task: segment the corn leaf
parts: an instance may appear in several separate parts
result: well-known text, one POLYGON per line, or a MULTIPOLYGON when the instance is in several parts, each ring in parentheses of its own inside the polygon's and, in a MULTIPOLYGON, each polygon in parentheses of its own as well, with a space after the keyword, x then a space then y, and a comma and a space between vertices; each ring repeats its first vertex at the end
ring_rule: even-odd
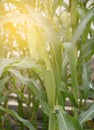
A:
POLYGON ((75 100, 73 93, 70 92, 67 88, 62 86, 62 88, 60 88, 60 91, 64 93, 62 94, 63 98, 65 93, 65 96, 69 98, 70 101, 73 106, 78 107, 78 105, 76 101, 75 100))
POLYGON ((9 109, 6 109, 1 106, 0 105, 0 110, 1 110, 11 115, 21 122, 29 128, 29 130, 35 130, 35 129, 31 123, 29 121, 22 118, 14 111, 9 109))
POLYGON ((6 67, 8 67, 9 63, 10 64, 9 60, 1 58, 0 59, 0 77, 1 77, 6 67))
POLYGON ((71 118, 61 107, 57 106, 55 108, 55 113, 57 118, 59 129, 59 130, 81 130, 81 129, 79 122, 78 123, 74 117, 73 121, 71 118), (74 120, 76 124, 74 126, 74 120), (80 128, 80 129, 79 129, 79 128, 80 128))
POLYGON ((82 20, 80 24, 75 31, 72 37, 71 41, 73 44, 73 46, 82 34, 84 31, 86 27, 86 26, 90 20, 94 15, 94 7, 90 12, 89 11, 83 20, 82 20))
POLYGON ((19 60, 15 58, 16 59, 10 59, 0 58, 0 78, 5 70, 6 72, 8 67, 9 69, 10 64, 14 63, 15 62, 19 60))
POLYGON ((82 112, 79 116, 79 120, 80 124, 82 124, 87 121, 92 120, 94 117, 94 104, 93 104, 86 110, 88 111, 82 112))
POLYGON ((24 103, 28 104, 27 96, 26 98, 24 94, 22 94, 24 93, 18 90, 17 89, 16 87, 16 91, 19 96, 24 103))
POLYGON ((8 71, 15 75, 19 80, 20 82, 21 80, 21 83, 28 86, 30 82, 32 85, 32 91, 36 94, 34 95, 39 95, 40 93, 40 89, 38 85, 37 86, 37 82, 35 85, 35 82, 31 79, 27 77, 25 77, 20 73, 21 72, 14 69, 9 69, 8 71))
POLYGON ((72 44, 70 44, 70 46, 68 48, 68 55, 71 69, 72 80, 73 88, 73 92, 75 100, 77 103, 78 105, 78 96, 77 98, 78 93, 78 89, 77 76, 77 58, 78 58, 76 53, 76 49, 72 47, 72 44))
POLYGON ((54 76, 52 70, 50 71, 48 71, 44 69, 43 72, 44 84, 46 91, 48 102, 48 103, 52 108, 55 103, 55 100, 56 88, 54 76), (52 94, 52 92, 53 92, 53 93, 52 94))
MULTIPOLYGON (((50 45, 52 49, 53 57, 54 57, 53 59, 54 63, 52 63, 56 66, 54 67, 55 71, 55 79, 57 79, 54 84, 56 83, 57 88, 57 90, 60 85, 61 76, 62 70, 62 60, 61 55, 60 44, 58 44, 58 39, 54 30, 50 22, 44 17, 38 13, 35 12, 31 7, 26 5, 27 8, 29 12, 29 14, 17 14, 16 16, 16 13, 14 18, 14 14, 11 14, 11 15, 7 17, 1 16, 0 19, 1 22, 0 23, 2 25, 6 24, 7 22, 16 23, 20 23, 24 21, 26 21, 28 24, 28 21, 33 28, 33 25, 37 25, 39 28, 43 29, 43 30, 46 35, 46 37, 49 37, 50 41, 50 45)), ((44 61, 45 61, 48 68, 51 68, 49 67, 48 67, 48 63, 49 63, 47 59, 47 55, 45 58, 44 55, 45 57, 45 53, 42 50, 43 54, 41 54, 42 56, 43 59, 44 57, 44 61)), ((53 85, 53 94, 56 88, 53 85)), ((50 89, 52 87, 49 87, 49 91, 50 89)), ((31 42, 30 39, 29 41, 31 42)), ((29 47, 30 49, 30 46, 29 47)))
POLYGON ((17 67, 23 69, 29 69, 30 68, 36 72, 40 73, 41 71, 41 67, 36 64, 36 62, 31 60, 31 58, 25 58, 23 59, 22 59, 18 62, 11 64, 11 66, 17 67))
POLYGON ((93 53, 94 55, 94 37, 92 37, 88 40, 87 41, 82 47, 80 56, 79 61, 80 62, 87 62, 91 57, 93 53))
POLYGON ((90 88, 90 81, 89 77, 90 77, 87 67, 88 69, 89 64, 88 66, 88 63, 86 63, 82 65, 82 72, 83 70, 82 79, 82 89, 84 94, 84 98, 87 98, 89 96, 90 88))
POLYGON ((44 112, 48 115, 49 113, 49 109, 48 105, 45 101, 45 98, 42 90, 39 85, 39 84, 36 83, 36 81, 27 77, 25 77, 18 71, 14 69, 9 69, 8 71, 15 75, 18 79, 20 82, 21 80, 21 83, 25 85, 31 89, 35 95, 36 96, 37 96, 40 102, 44 112))
POLYGON ((71 116, 69 116, 70 119, 73 123, 75 130, 83 130, 78 120, 71 116))
POLYGON ((3 89, 5 86, 5 85, 9 79, 9 77, 5 77, 5 78, 0 79, 0 93, 1 93, 3 89))
POLYGON ((12 91, 7 91, 9 92, 5 92, 7 93, 3 95, 1 92, 0 96, 0 103, 5 102, 8 100, 9 95, 11 92, 12 91))
MULTIPOLYGON (((86 27, 86 26, 92 17, 93 17, 94 13, 94 8, 88 13, 87 14, 78 26, 75 31, 71 39, 71 44, 72 42, 73 46, 75 45, 77 41, 80 37, 84 31, 86 27)), ((68 62, 68 58, 67 54, 64 58, 63 69, 65 67, 68 62)), ((66 44, 64 45, 65 49, 67 48, 66 44)))

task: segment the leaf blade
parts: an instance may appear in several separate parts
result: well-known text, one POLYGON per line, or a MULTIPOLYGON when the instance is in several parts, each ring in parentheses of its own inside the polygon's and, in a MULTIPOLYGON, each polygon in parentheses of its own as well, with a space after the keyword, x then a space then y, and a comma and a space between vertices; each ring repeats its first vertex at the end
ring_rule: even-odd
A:
POLYGON ((81 124, 82 124, 87 121, 92 119, 94 116, 94 104, 93 104, 86 110, 88 111, 83 112, 80 114, 78 119, 80 123, 81 124))

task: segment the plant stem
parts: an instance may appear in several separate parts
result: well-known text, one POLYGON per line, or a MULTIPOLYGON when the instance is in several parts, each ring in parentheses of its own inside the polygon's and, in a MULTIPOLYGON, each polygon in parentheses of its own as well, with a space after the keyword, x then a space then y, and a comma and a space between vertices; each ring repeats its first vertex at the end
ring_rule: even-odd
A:
MULTIPOLYGON (((19 98, 18 101, 18 113, 22 118, 23 116, 23 107, 22 102, 19 98)), ((24 128, 24 126, 21 122, 20 124, 20 130, 23 130, 24 128)))
POLYGON ((49 129, 47 130, 56 130, 55 123, 55 117, 54 112, 53 114, 51 110, 49 117, 49 129))

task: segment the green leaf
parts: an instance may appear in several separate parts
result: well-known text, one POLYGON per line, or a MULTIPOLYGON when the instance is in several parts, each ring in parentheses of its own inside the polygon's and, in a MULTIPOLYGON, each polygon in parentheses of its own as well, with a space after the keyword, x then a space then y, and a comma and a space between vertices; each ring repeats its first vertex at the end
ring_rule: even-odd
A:
POLYGON ((90 89, 90 76, 88 68, 89 67, 89 63, 86 63, 82 65, 82 73, 83 71, 82 78, 82 89, 84 93, 84 98, 87 99, 89 95, 90 89))
POLYGON ((0 93, 1 93, 3 89, 5 86, 5 85, 9 79, 9 77, 4 77, 6 78, 0 79, 0 93))
POLYGON ((80 62, 87 62, 91 57, 94 53, 94 37, 92 37, 88 40, 87 41, 82 47, 80 56, 79 61, 80 62))
POLYGON ((59 130, 81 130, 81 128, 79 124, 79 122, 77 122, 75 118, 74 119, 69 116, 60 106, 57 106, 55 107, 55 110, 54 110, 57 118, 58 124, 59 125, 59 130), (74 124, 74 122, 77 124, 74 124), (73 119, 73 120, 72 120, 73 119), (80 128, 80 129, 79 128, 80 128))
POLYGON ((74 130, 75 130, 72 124, 71 120, 69 120, 69 119, 65 113, 60 111, 59 112, 57 115, 57 117, 59 128, 59 130, 71 130, 69 129, 74 130))
MULTIPOLYGON (((78 26, 75 31, 71 39, 71 42, 73 46, 77 43, 77 41, 80 37, 84 31, 88 23, 93 16, 94 14, 94 8, 89 12, 88 13, 78 26)), ((66 54, 64 58, 63 68, 65 68, 66 64, 67 66, 68 61, 68 57, 66 54)), ((66 51, 67 47, 66 49, 66 43, 64 46, 66 51)))
POLYGON ((49 115, 49 111, 50 109, 47 103, 47 101, 44 101, 44 100, 40 98, 39 101, 40 99, 41 108, 42 106, 42 110, 48 117, 49 115))
MULTIPOLYGON (((71 103, 74 107, 78 107, 78 105, 76 101, 75 100, 73 93, 70 92, 67 88, 66 83, 65 85, 63 81, 61 84, 61 86, 60 91, 63 92, 62 96, 64 99, 64 93, 66 97, 68 97, 71 103)), ((63 101, 63 100, 62 99, 62 101, 63 101)))
POLYGON ((42 90, 39 85, 40 84, 36 84, 38 83, 34 80, 27 77, 25 77, 20 73, 21 72, 14 69, 9 69, 9 73, 10 72, 16 76, 21 82, 23 84, 30 88, 31 90, 35 95, 36 96, 37 96, 40 102, 44 112, 48 115, 49 113, 49 109, 48 105, 45 101, 45 98, 42 90))
POLYGON ((1 110, 11 115, 21 122, 29 128, 29 130, 35 130, 35 129, 31 123, 29 121, 22 118, 14 111, 9 109, 6 109, 1 106, 0 105, 0 110, 1 110))
POLYGON ((56 89, 55 80, 52 69, 51 71, 48 71, 44 69, 43 72, 43 76, 44 80, 43 78, 44 82, 44 86, 46 90, 47 97, 48 103, 50 107, 54 107, 53 106, 55 103, 55 99, 56 89), (52 92, 53 92, 53 93, 52 94, 52 92))
POLYGON ((22 102, 26 103, 27 105, 28 103, 27 96, 26 98, 24 94, 23 93, 23 91, 22 93, 20 89, 19 91, 16 87, 16 92, 18 96, 19 94, 20 99, 21 97, 22 102))
POLYGON ((69 60, 71 71, 72 78, 73 90, 73 94, 76 102, 78 105, 78 96, 77 98, 78 92, 78 88, 77 75, 77 57, 78 59, 77 55, 76 48, 73 48, 72 44, 70 42, 70 46, 68 48, 68 54, 69 60))
POLYGON ((16 59, 10 59, 0 58, 0 78, 4 72, 5 71, 7 71, 7 69, 10 65, 11 64, 19 60, 15 58, 16 59))
POLYGON ((8 67, 9 63, 9 60, 1 58, 0 59, 0 77, 1 77, 6 67, 8 67))
POLYGON ((34 93, 35 95, 39 95, 40 94, 41 96, 41 92, 40 89, 39 84, 36 84, 38 83, 34 81, 34 80, 27 77, 25 77, 20 73, 21 72, 15 69, 9 69, 8 71, 15 75, 19 80, 20 82, 21 80, 21 83, 28 86, 29 88, 30 86, 30 88, 34 93))
POLYGON ((34 60, 33 62, 31 58, 25 58, 23 60, 22 58, 19 62, 15 63, 14 63, 10 66, 14 66, 22 69, 29 69, 30 68, 36 72, 40 73, 41 71, 41 67, 39 65, 38 66, 34 60))
POLYGON ((83 20, 82 20, 80 24, 75 31, 75 32, 72 37, 71 41, 73 44, 73 46, 82 34, 84 31, 86 27, 86 26, 92 17, 93 17, 94 13, 94 7, 90 12, 89 11, 83 20))
POLYGON ((75 130, 82 130, 81 126, 78 120, 77 120, 73 117, 69 116, 71 117, 69 117, 71 121, 72 121, 75 128, 75 130))
POLYGON ((84 124, 83 123, 90 120, 94 118, 94 104, 93 104, 86 110, 88 111, 82 112, 79 116, 79 120, 80 124, 84 124))
POLYGON ((7 91, 9 92, 5 92, 7 93, 3 95, 1 93, 0 96, 0 103, 5 102, 8 100, 9 96, 9 95, 11 92, 12 91, 7 91))

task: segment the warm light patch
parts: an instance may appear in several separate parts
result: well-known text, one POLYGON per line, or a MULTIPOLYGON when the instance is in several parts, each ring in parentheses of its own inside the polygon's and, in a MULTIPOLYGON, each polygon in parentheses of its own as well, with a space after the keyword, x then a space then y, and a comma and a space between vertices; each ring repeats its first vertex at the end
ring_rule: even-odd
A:
MULTIPOLYGON (((50 51, 50 47, 48 42, 47 39, 47 34, 45 33, 45 29, 49 30, 48 29, 47 27, 46 29, 46 25, 43 25, 44 28, 41 27, 42 25, 43 24, 39 22, 38 23, 37 18, 33 11, 33 18, 32 15, 32 9, 27 11, 27 9, 22 2, 18 1, 10 2, 7 0, 8 1, 1 2, 0 8, 2 8, 1 14, 0 15, 1 17, 4 16, 5 20, 4 24, 0 26, 0 38, 1 52, 3 49, 3 47, 6 48, 6 56, 7 54, 7 53, 11 55, 11 54, 14 55, 19 53, 19 55, 23 55, 24 56, 30 53, 31 57, 34 59, 45 59, 47 62, 48 56, 47 51, 50 51)), ((48 21, 44 21, 46 22, 48 21)), ((49 23, 45 23, 47 24, 49 23)), ((42 19, 41 20, 42 22, 42 19)), ((9 58, 9 55, 8 56, 9 58)))
MULTIPOLYGON (((36 50, 37 52, 38 48, 39 50, 40 42, 37 41, 40 40, 41 42, 41 38, 39 38, 40 32, 39 33, 37 29, 36 28, 38 27, 33 26, 33 28, 30 22, 29 21, 28 23, 26 18, 22 23, 22 21, 18 23, 17 24, 14 20, 14 22, 7 22, 2 26, 0 26, 0 42, 1 50, 0 48, 1 53, 3 50, 3 54, 0 54, 4 56, 4 51, 6 56, 7 56, 7 53, 11 52, 10 54, 12 55, 17 53, 25 55, 28 53, 28 46, 31 47, 28 45, 32 44, 31 46, 32 50, 32 52, 30 48, 30 54, 31 52, 33 56, 36 50), (28 38, 29 34, 30 36, 30 40, 32 40, 28 43, 29 39, 28 41, 29 36, 28 38), (29 31, 29 28, 33 30, 31 30, 32 32, 29 31), (39 46, 38 44, 39 42, 39 46)), ((13 13, 15 18, 15 14, 24 14, 28 14, 28 12, 25 7, 23 3, 19 1, 11 1, 11 2, 7 0, 5 1, 2 0, 0 3, 0 16, 11 16, 11 13, 12 15, 13 13)), ((37 55, 36 53, 35 55, 37 55)))

